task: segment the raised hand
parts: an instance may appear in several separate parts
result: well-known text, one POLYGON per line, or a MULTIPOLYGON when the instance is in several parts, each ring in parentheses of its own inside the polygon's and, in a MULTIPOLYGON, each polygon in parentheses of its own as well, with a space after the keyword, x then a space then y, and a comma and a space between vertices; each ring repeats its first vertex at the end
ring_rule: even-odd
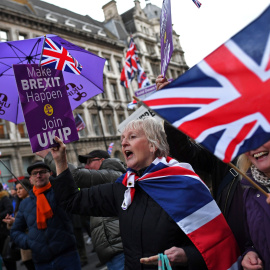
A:
POLYGON ((59 145, 59 146, 51 148, 51 152, 56 166, 56 171, 57 175, 58 175, 68 168, 66 152, 66 146, 61 140, 61 139, 56 136, 54 139, 59 145))
POLYGON ((170 81, 169 83, 166 77, 164 79, 163 75, 159 75, 156 79, 156 84, 157 90, 159 90, 163 88, 170 83, 170 81))

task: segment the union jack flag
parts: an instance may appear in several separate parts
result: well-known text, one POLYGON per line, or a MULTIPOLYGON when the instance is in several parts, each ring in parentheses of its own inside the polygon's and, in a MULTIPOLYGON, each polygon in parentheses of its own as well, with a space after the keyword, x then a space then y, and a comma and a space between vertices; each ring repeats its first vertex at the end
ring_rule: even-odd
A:
POLYGON ((170 122, 177 128, 203 145, 224 162, 229 162, 242 153, 255 149, 270 139, 270 111, 268 107, 270 103, 270 5, 262 15, 195 66, 162 90, 156 92, 144 100, 144 103, 152 109, 159 115, 170 122))
POLYGON ((201 7, 201 3, 197 0, 192 0, 197 7, 200 8, 201 7))
POLYGON ((124 200, 121 209, 126 210, 132 203, 135 192, 135 183, 141 187, 146 193, 162 207, 181 229, 190 239, 201 253, 209 270, 237 270, 237 259, 239 258, 240 252, 233 234, 220 210, 207 187, 188 163, 181 163, 169 157, 165 158, 156 158, 140 178, 129 168, 127 172, 115 181, 129 187, 124 194, 124 200))
POLYGON ((75 58, 73 58, 67 50, 59 44, 57 42, 53 41, 49 38, 45 38, 44 47, 42 52, 40 65, 43 66, 47 66, 47 67, 68 72, 80 75, 81 71, 82 71, 82 67, 75 58))
POLYGON ((138 86, 139 88, 144 87, 148 85, 150 85, 150 83, 146 75, 146 74, 140 64, 140 62, 138 56, 137 49, 135 44, 133 38, 131 38, 128 50, 126 56, 125 65, 122 70, 120 79, 123 86, 127 88, 129 87, 131 82, 134 78, 135 77, 135 73, 137 72, 138 86))
POLYGON ((77 114, 74 120, 75 120, 75 123, 77 131, 80 131, 84 129, 85 127, 85 123, 83 119, 80 115, 81 114, 77 114))
POLYGON ((114 144, 113 142, 111 143, 110 144, 107 151, 109 155, 111 155, 114 144))

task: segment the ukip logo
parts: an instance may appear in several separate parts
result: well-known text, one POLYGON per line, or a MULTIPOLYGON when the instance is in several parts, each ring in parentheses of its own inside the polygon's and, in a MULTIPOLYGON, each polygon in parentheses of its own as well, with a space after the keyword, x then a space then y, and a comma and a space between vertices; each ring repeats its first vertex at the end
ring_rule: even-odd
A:
POLYGON ((46 104, 44 107, 44 112, 47 116, 51 116, 53 113, 53 108, 50 104, 46 104))
POLYGON ((5 113, 5 109, 4 111, 3 107, 8 108, 10 107, 10 103, 7 103, 8 99, 8 98, 5 94, 1 93, 0 94, 0 115, 4 115, 5 113))

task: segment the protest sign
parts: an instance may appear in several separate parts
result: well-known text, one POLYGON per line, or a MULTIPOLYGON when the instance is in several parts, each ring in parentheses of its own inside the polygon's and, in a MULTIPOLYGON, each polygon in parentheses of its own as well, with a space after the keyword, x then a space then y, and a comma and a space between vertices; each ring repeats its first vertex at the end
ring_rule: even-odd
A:
POLYGON ((171 12, 171 5, 170 0, 163 0, 163 2, 160 19, 160 33, 161 53, 161 74, 165 77, 168 65, 170 61, 173 51, 172 27, 171 12))
POLYGON ((122 133, 127 123, 128 123, 133 120, 139 119, 143 119, 145 117, 153 117, 157 120, 160 121, 164 120, 163 119, 156 115, 153 111, 149 109, 144 107, 145 106, 141 106, 126 119, 121 123, 119 124, 118 129, 119 132, 122 133))
MULTIPOLYGON (((137 90, 134 92, 135 96, 140 100, 143 100, 152 94, 156 91, 156 84, 154 84, 137 90)), ((171 79, 168 79, 168 82, 172 82, 173 81, 172 77, 171 79)))
POLYGON ((59 70, 41 67, 36 64, 20 64, 18 65, 13 65, 13 68, 16 80, 19 95, 32 149, 33 152, 40 151, 57 145, 53 137, 58 136, 65 144, 79 139, 78 136, 73 115, 67 94, 63 77, 62 71, 59 70))

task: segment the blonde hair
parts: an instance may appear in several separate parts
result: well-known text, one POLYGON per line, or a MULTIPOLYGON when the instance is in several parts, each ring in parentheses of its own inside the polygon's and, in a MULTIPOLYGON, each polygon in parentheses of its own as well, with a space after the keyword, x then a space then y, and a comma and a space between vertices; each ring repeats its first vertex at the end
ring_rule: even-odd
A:
POLYGON ((144 117, 146 118, 134 120, 128 123, 125 127, 122 133, 128 130, 133 129, 137 130, 141 128, 150 144, 152 144, 155 150, 155 157, 167 157, 169 153, 169 146, 167 142, 166 135, 162 125, 153 118, 151 117, 144 117))
POLYGON ((247 172, 249 168, 250 168, 252 164, 250 160, 248 158, 246 154, 241 154, 238 159, 237 161, 237 165, 240 170, 244 172, 247 172))

